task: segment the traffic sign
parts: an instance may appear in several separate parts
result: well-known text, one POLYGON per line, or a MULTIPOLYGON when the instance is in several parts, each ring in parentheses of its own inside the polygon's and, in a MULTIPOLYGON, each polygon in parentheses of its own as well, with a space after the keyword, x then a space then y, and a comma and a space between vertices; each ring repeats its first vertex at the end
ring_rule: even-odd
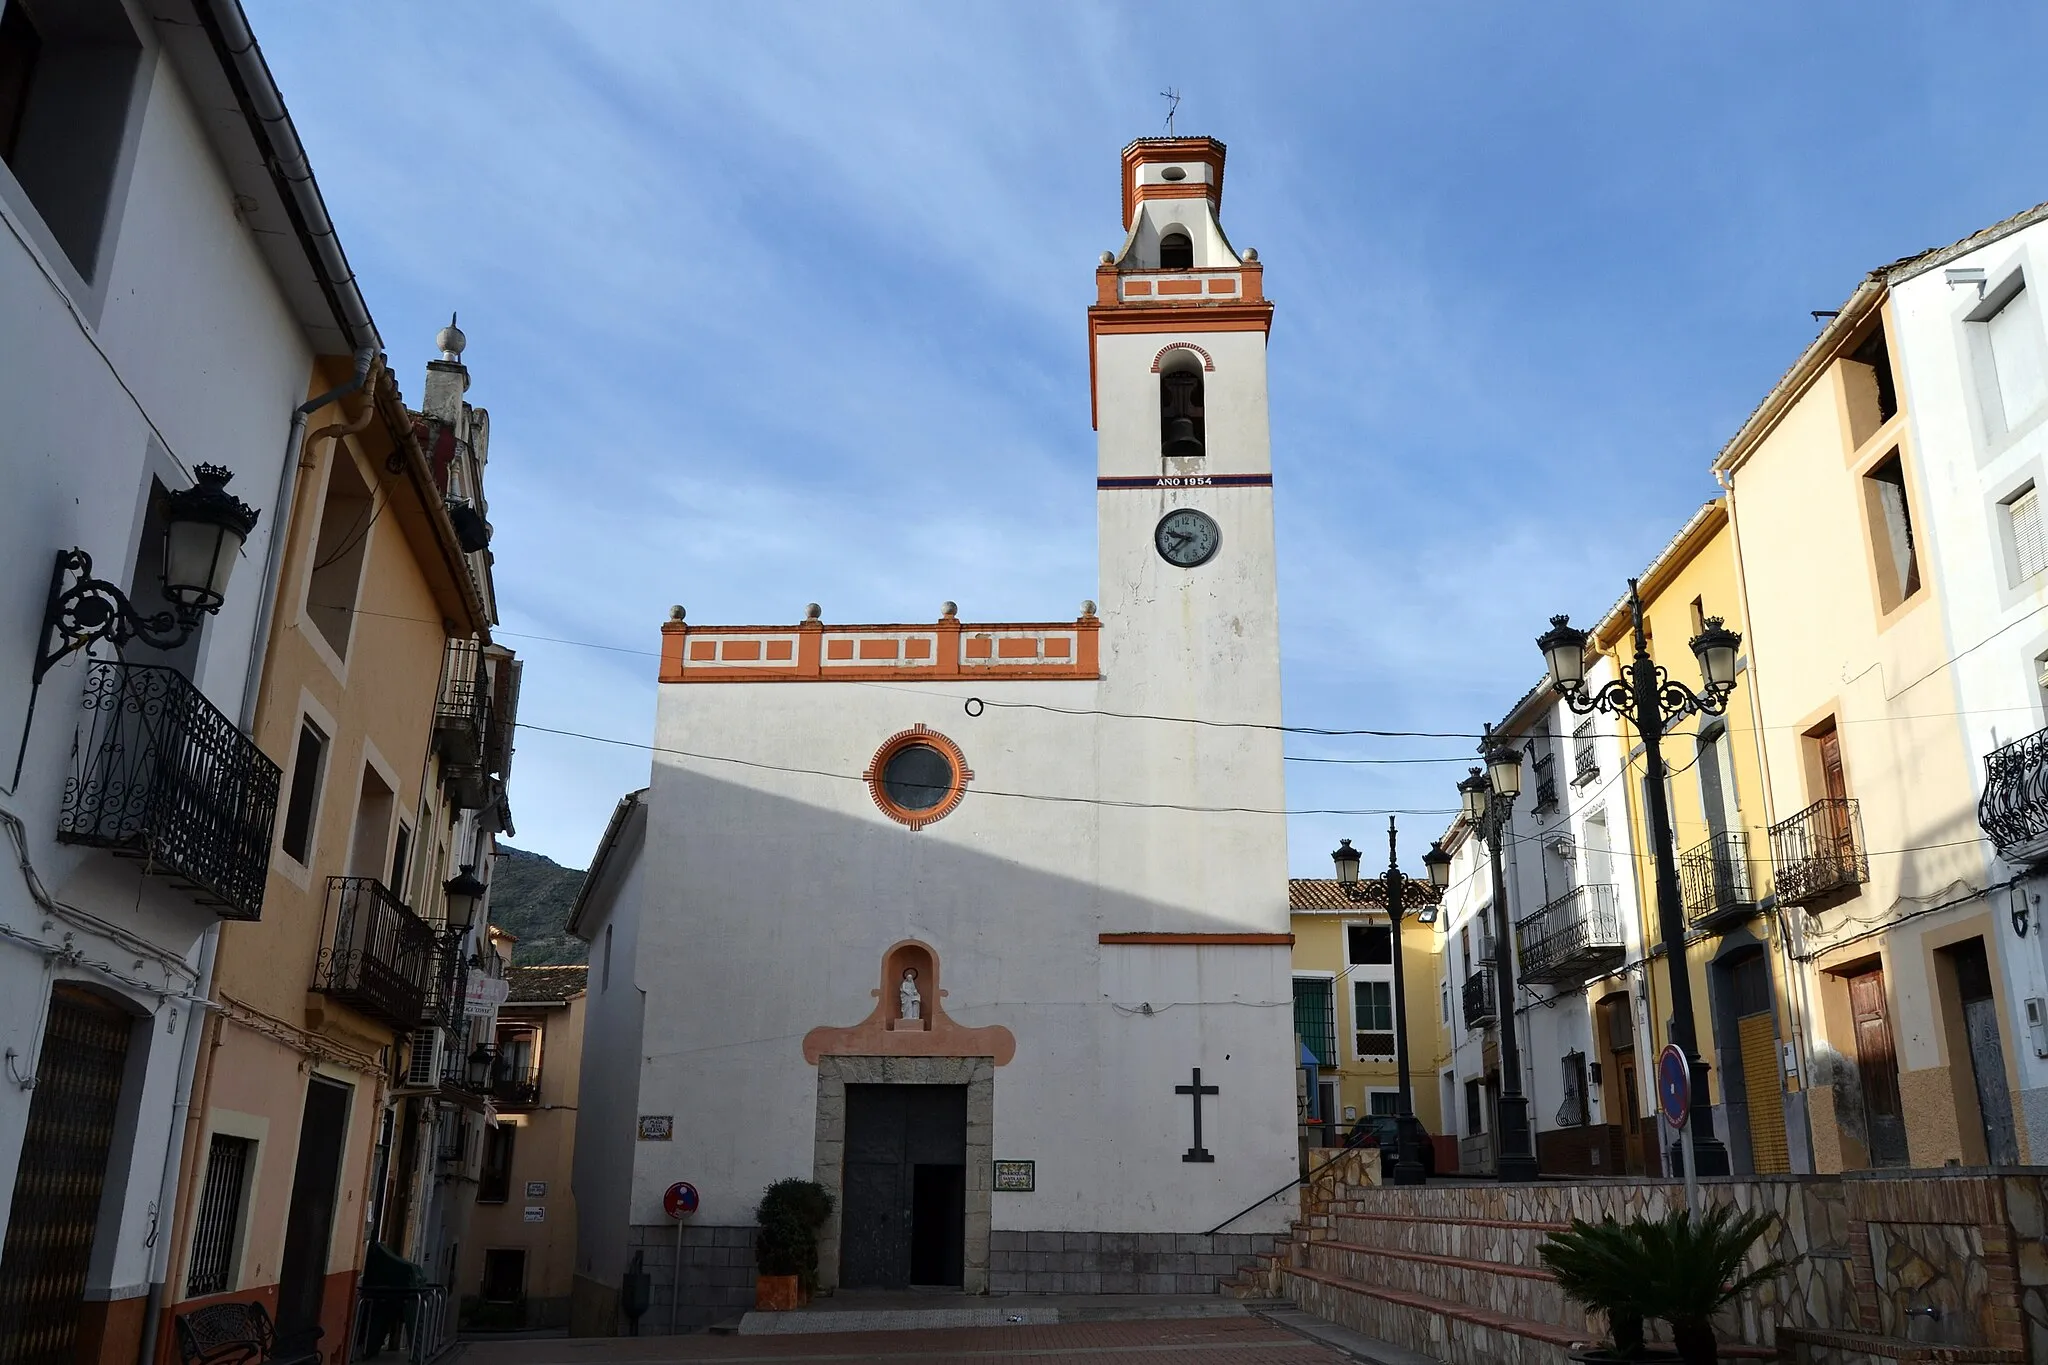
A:
POLYGON ((668 1216, 678 1220, 698 1210, 700 1200, 698 1190, 690 1182, 679 1181, 669 1186, 663 1197, 663 1207, 668 1216))
POLYGON ((1674 1128, 1683 1128, 1689 1116, 1691 1095, 1690 1073, 1688 1061, 1683 1051, 1674 1043, 1663 1048, 1658 1060, 1657 1079, 1660 1108, 1665 1121, 1674 1128))

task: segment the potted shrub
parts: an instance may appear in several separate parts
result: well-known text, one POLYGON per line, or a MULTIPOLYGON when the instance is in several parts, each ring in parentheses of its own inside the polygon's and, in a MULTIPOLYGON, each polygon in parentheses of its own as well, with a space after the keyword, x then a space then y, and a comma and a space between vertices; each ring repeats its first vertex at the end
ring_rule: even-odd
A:
POLYGON ((786 1311, 803 1305, 816 1288, 818 1261, 818 1232, 829 1217, 833 1206, 832 1196, 818 1183, 793 1177, 775 1182, 767 1188, 755 1214, 759 1228, 756 1241, 757 1280, 756 1308, 765 1311, 786 1311))
POLYGON ((1606 1316, 1609 1343, 1575 1351, 1570 1358, 1579 1362, 1643 1362, 1679 1360, 1675 1351, 1645 1346, 1644 1321, 1650 1314, 1646 1306, 1642 1248, 1635 1224, 1621 1225, 1609 1216, 1596 1225, 1576 1218, 1568 1231, 1552 1235, 1537 1251, 1567 1297, 1606 1316))
POLYGON ((1640 1248, 1644 1312, 1670 1323, 1679 1359, 1689 1365, 1716 1365, 1719 1344, 1712 1323, 1714 1312, 1785 1270, 1790 1262, 1772 1259, 1744 1275, 1741 1265, 1755 1241, 1768 1229, 1776 1216, 1766 1212, 1743 1213, 1723 1204, 1696 1218, 1679 1209, 1660 1220, 1637 1220, 1631 1229, 1640 1248))

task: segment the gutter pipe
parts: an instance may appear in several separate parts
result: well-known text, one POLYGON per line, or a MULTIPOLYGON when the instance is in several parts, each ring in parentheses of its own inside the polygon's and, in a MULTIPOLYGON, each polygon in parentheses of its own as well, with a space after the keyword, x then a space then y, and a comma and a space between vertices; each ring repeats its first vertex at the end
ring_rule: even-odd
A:
POLYGON ((217 954, 221 922, 217 920, 202 934, 197 982, 186 1010, 185 1035, 181 1045, 177 1082, 153 1222, 150 1273, 143 1329, 137 1356, 138 1365, 153 1365, 161 1324, 171 1248, 177 1226, 175 1204, 188 1124, 198 1056, 217 954))
POLYGON ((252 737, 262 672, 267 658, 270 632, 280 588, 281 561, 289 528, 305 430, 310 414, 363 388, 378 354, 376 346, 365 346, 355 351, 353 376, 349 381, 298 406, 293 412, 271 522, 255 626, 240 705, 239 728, 252 737))

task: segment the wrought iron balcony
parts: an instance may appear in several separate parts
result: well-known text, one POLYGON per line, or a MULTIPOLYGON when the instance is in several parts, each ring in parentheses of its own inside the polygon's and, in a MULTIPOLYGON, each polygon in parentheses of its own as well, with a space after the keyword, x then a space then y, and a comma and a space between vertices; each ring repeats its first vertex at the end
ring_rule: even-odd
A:
POLYGON ((495 1045, 482 1045, 462 1054, 448 1053, 443 1062, 443 1083, 449 1087, 480 1095, 488 1095, 507 1107, 530 1107, 539 1103, 540 1068, 526 1059, 531 1053, 509 1054, 495 1045))
POLYGON ((329 878, 323 946, 316 968, 314 989, 393 1028, 408 1031, 430 1022, 425 1012, 436 967, 437 936, 434 929, 374 878, 336 877, 329 878))
POLYGON ((447 641, 435 712, 435 741, 446 763, 459 767, 481 766, 488 724, 489 680, 484 666, 481 641, 456 639, 447 641))
POLYGON ((1516 924, 1516 943, 1523 981, 1550 984, 1576 984, 1620 966, 1626 954, 1616 887, 1610 884, 1576 886, 1516 924))
POLYGON ((457 1030, 462 1021, 469 969, 463 946, 467 933, 465 928, 443 926, 432 929, 435 939, 435 956, 422 1009, 422 1023, 451 1032, 457 1030))
POLYGON ((1679 858, 1682 897, 1688 921, 1695 929, 1709 931, 1744 920, 1755 913, 1756 901, 1745 830, 1720 831, 1679 858))
POLYGON ((1534 808, 1538 813, 1554 809, 1558 804, 1558 785, 1556 777, 1554 755, 1546 753, 1534 762, 1535 784, 1534 808))
POLYGON ((1479 1028, 1493 1023, 1497 1014, 1494 968, 1487 964, 1467 974, 1462 989, 1463 1022, 1468 1029, 1479 1028))
POLYGON ((56 830, 59 841, 101 847, 145 860, 149 871, 167 875, 191 889, 198 903, 215 908, 224 919, 260 919, 280 783, 280 769, 183 675, 168 667, 105 660, 88 665, 80 719, 56 830))
POLYGON ((1867 850, 1862 837, 1858 802, 1850 798, 1825 798, 1770 828, 1776 896, 1781 904, 1805 906, 1811 911, 1851 895, 1870 877, 1867 850))
POLYGON ((1985 759, 1985 787, 1977 809, 1979 825, 1989 835, 2002 858, 2016 864, 2033 864, 2048 857, 2048 728, 1993 750, 1985 759))

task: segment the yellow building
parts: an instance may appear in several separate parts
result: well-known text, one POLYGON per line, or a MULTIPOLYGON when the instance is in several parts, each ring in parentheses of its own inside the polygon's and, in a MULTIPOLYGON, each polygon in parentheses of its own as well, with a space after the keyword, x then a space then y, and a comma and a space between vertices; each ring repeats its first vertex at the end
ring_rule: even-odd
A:
MULTIPOLYGON (((1735 1174, 1811 1171, 1795 1047, 1795 975, 1788 975, 1780 911, 1771 900, 1770 818, 1757 739, 1755 675, 1745 654, 1738 664, 1737 686, 1722 715, 1695 714, 1673 722, 1661 745, 1668 772, 1666 796, 1680 881, 1696 1038, 1708 1073, 1716 1124, 1735 1174)), ((1648 652, 1680 682, 1699 691, 1698 666, 1688 644, 1713 617, 1746 632, 1726 502, 1718 498, 1702 507, 1637 581, 1648 652)), ((1625 716, 1615 718, 1628 756, 1629 780, 1623 785, 1641 918, 1639 943, 1661 943, 1640 736, 1625 716)), ((1648 964, 1646 1008, 1652 1053, 1669 1043, 1669 961, 1660 954, 1648 964)), ((1591 641, 1623 671, 1634 658, 1632 612, 1624 599, 1597 625, 1591 641)), ((1605 1027, 1595 1031, 1609 1074, 1617 1074, 1637 1039, 1605 1027)))
MULTIPOLYGON (((487 873, 490 833, 503 825, 503 790, 516 668, 502 651, 489 655, 488 550, 458 526, 450 481, 477 476, 429 453, 436 424, 409 410, 380 358, 361 391, 313 414, 289 502, 279 587, 261 670, 253 737, 285 773, 261 921, 225 924, 214 963, 214 1001, 198 1052, 176 1211, 165 1222, 173 1246, 158 1360, 177 1360, 173 1318, 215 1301, 252 1300, 266 1304, 283 1337, 319 1330, 323 1344, 347 1343, 369 1230, 406 1229, 393 1249, 417 1253, 421 1182, 400 1179, 408 1161, 426 1166, 412 1112, 421 1046, 435 1020, 459 1016, 465 924, 450 921, 444 887, 465 865, 487 873)), ((322 393, 348 377, 346 370, 318 374, 312 387, 322 393)))
MULTIPOLYGON (((1980 242, 1976 239, 1872 273, 1724 448, 1713 467, 1728 487, 1752 671, 1748 683, 1761 728, 1778 919, 1804 967, 1797 984, 1814 1165, 1820 1170, 2041 1160, 2016 1112, 2020 1010, 2009 994, 2039 968, 2006 930, 2007 910, 1989 897, 1992 875, 1975 816, 1977 763, 1957 662, 2000 633, 1961 629, 1982 604, 1945 583, 1935 556, 1996 551, 1997 520, 1974 509, 1933 535, 1928 498, 1952 498, 2009 437, 1984 445, 1963 409, 1936 400, 1917 413, 1910 378, 1936 395, 1941 372, 1967 359, 1968 327, 1948 315, 1977 303, 1928 274, 1929 319, 1914 370, 1894 371, 1902 349, 1893 289, 1980 242), (1966 1014, 1992 1025, 1972 1030, 1966 1014)), ((1988 576, 1972 589, 1989 602, 1999 590, 1988 576)))
MULTIPOLYGON (((1395 1114, 1398 1091, 1394 1021, 1393 943, 1383 881, 1374 879, 1375 860, 1368 856, 1358 884, 1347 888, 1335 879, 1289 879, 1296 1030, 1303 1047, 1315 1057, 1317 1093, 1309 1098, 1316 1142, 1339 1141, 1362 1116, 1395 1114)), ((1443 1121, 1435 1076, 1448 1054, 1445 1020, 1448 997, 1442 990, 1442 936, 1415 914, 1433 915, 1438 898, 1419 875, 1409 881, 1400 939, 1414 1113, 1433 1141, 1425 1163, 1441 1174, 1457 1169, 1456 1139, 1443 1121)))
POLYGON ((516 1329, 566 1326, 576 1247, 576 1218, 571 1182, 588 967, 580 965, 512 966, 507 975, 510 991, 496 1018, 489 1086, 497 1111, 495 1128, 488 1133, 455 1282, 466 1324, 479 1328, 516 1329))

